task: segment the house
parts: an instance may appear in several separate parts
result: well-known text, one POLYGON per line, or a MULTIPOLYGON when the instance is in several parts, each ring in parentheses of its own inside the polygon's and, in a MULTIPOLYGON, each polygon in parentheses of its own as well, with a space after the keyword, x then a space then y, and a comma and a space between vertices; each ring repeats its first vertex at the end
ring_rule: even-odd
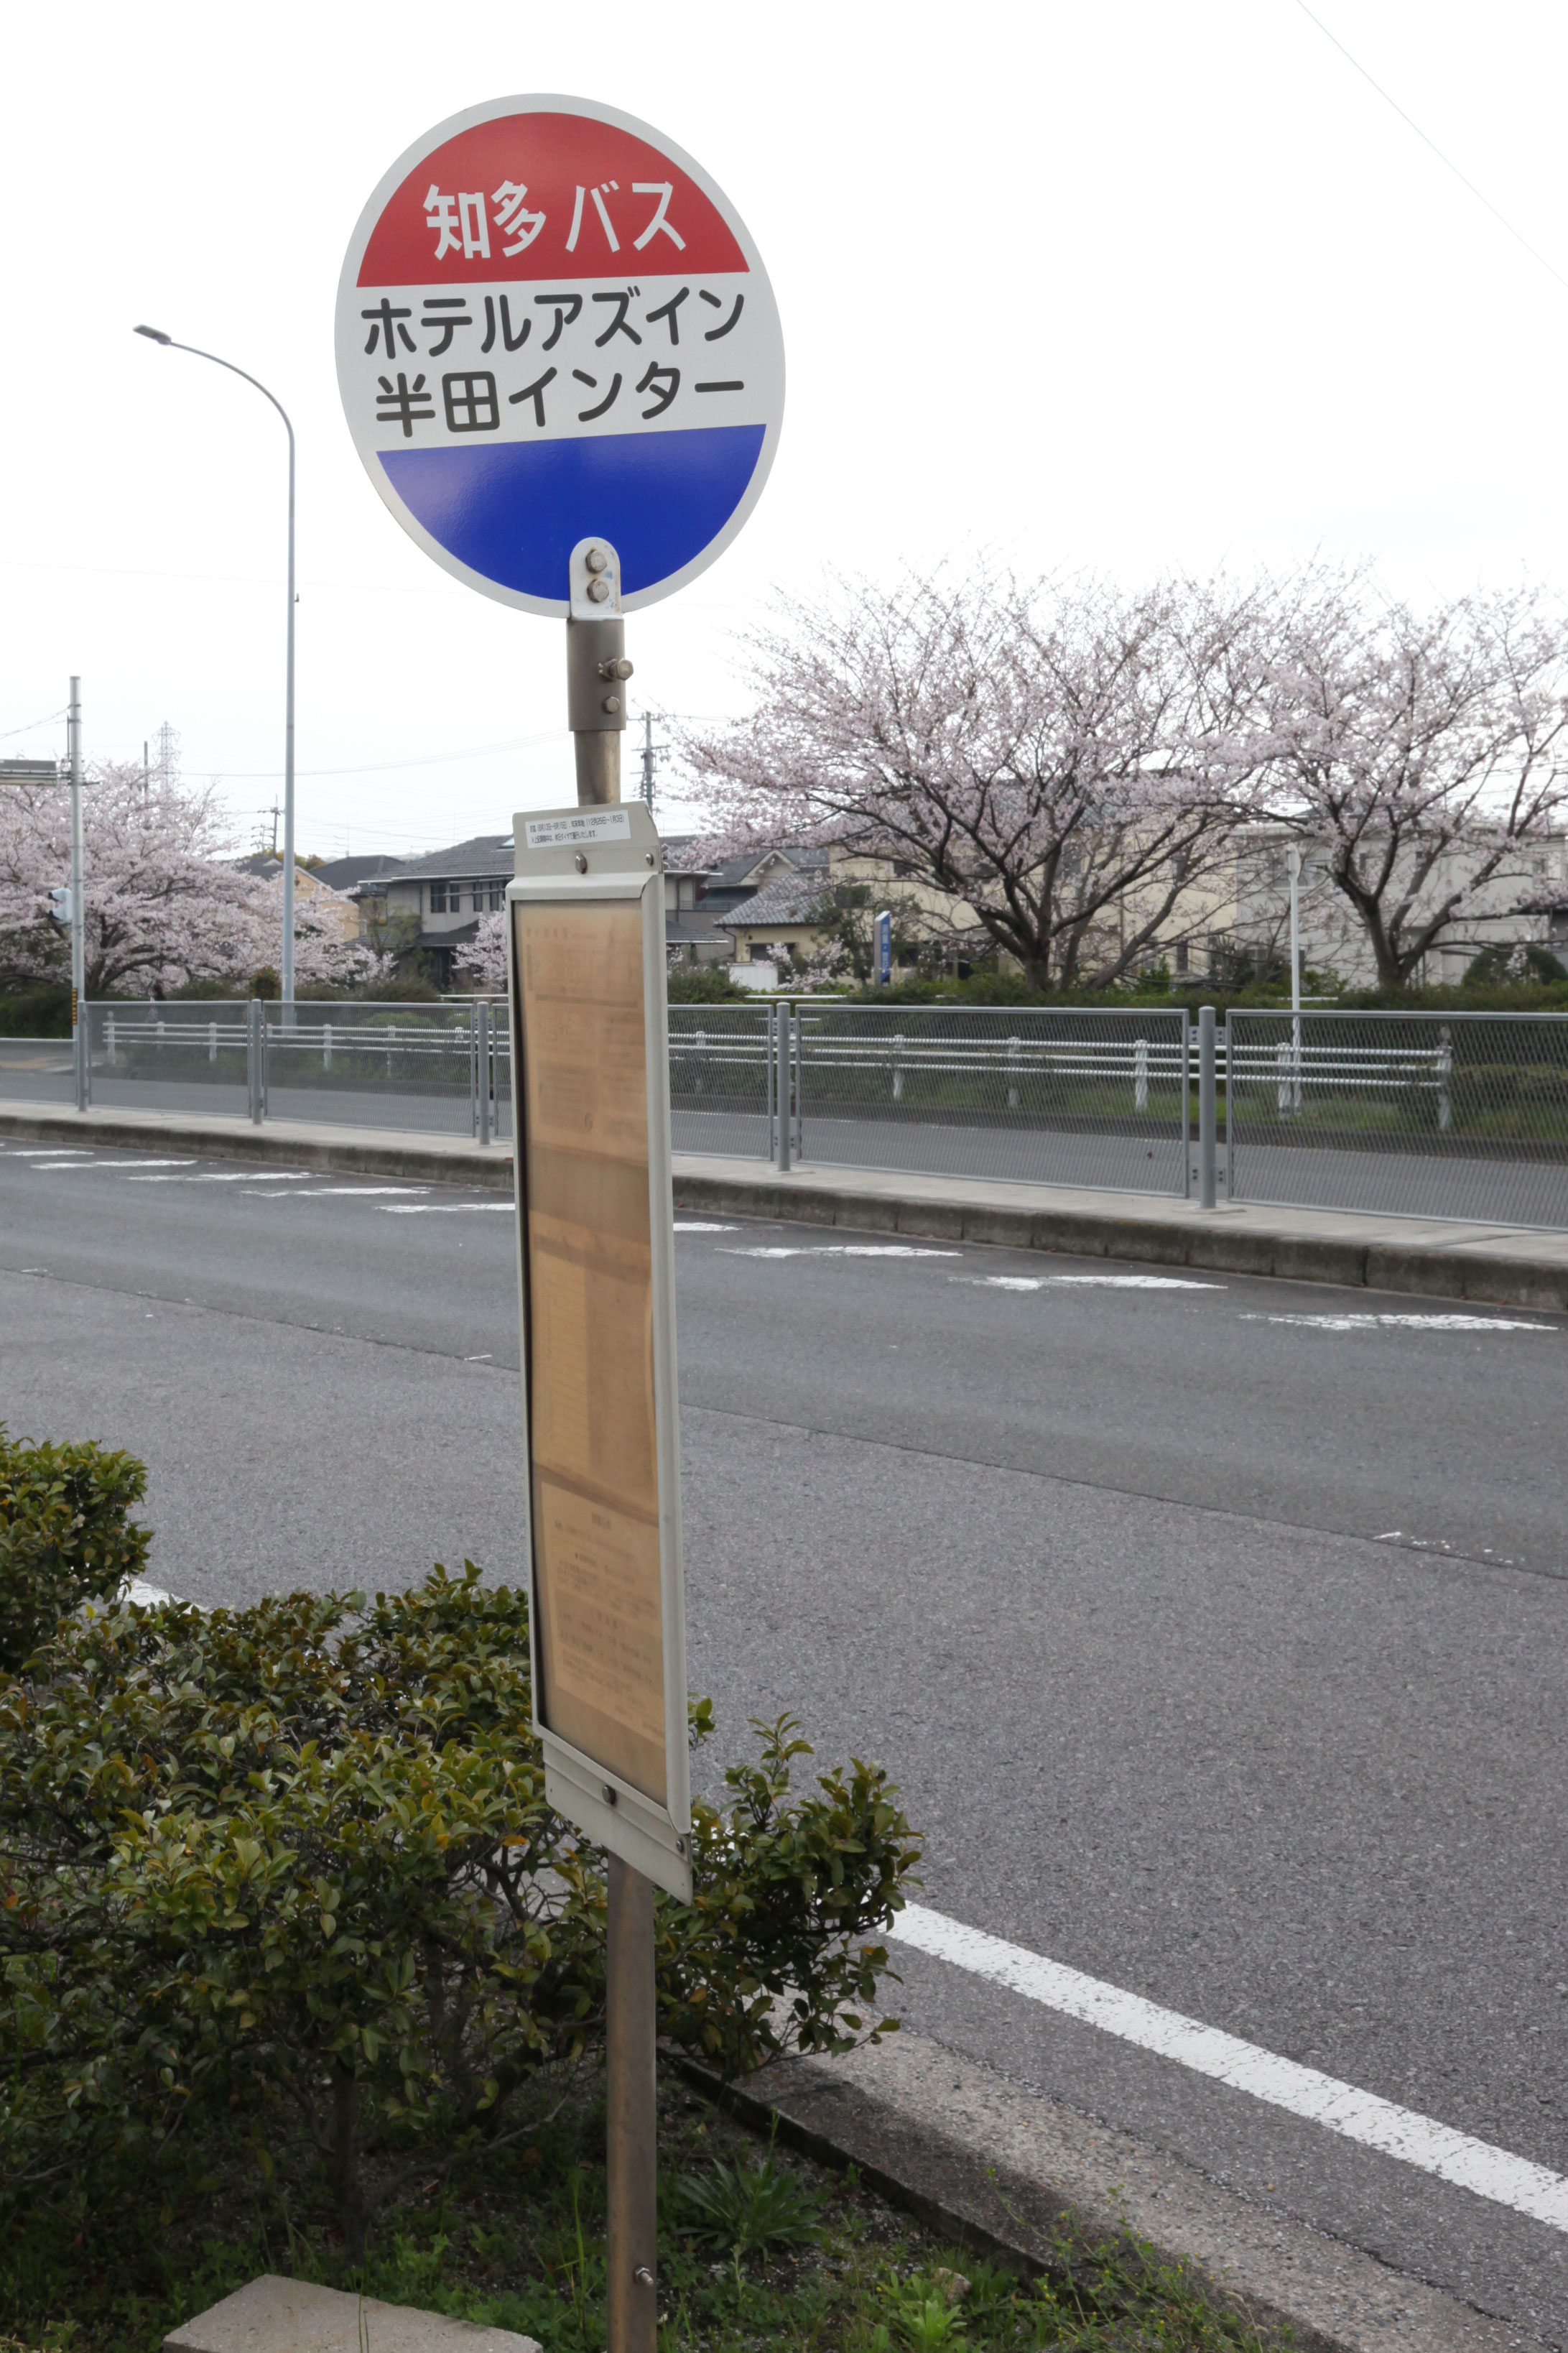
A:
POLYGON ((403 860, 373 881, 384 913, 378 919, 393 925, 405 917, 409 947, 420 950, 428 960, 437 987, 449 989, 453 983, 456 951, 474 942, 481 915, 503 909, 505 890, 515 871, 513 835, 477 836, 422 858, 403 860))
POLYGON ((351 900, 359 910, 360 938, 364 938, 372 926, 385 923, 384 883, 388 877, 401 871, 407 860, 384 855, 371 856, 350 856, 321 863, 313 870, 318 878, 351 900))
MULTIPOLYGON (((295 862, 295 895, 296 915, 306 910, 321 923, 326 935, 352 944, 360 938, 362 927, 357 909, 323 874, 322 870, 295 862)), ((283 860, 263 852, 237 860, 240 870, 256 877, 280 902, 284 872, 283 860)))

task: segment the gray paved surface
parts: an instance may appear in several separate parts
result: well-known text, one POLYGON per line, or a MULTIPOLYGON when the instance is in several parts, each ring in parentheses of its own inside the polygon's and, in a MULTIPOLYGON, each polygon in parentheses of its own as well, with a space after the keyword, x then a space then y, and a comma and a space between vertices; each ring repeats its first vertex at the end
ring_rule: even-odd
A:
MULTIPOLYGON (((727 1752, 752 1715, 797 1709, 825 1756, 875 1754, 895 1768, 929 1843, 926 1903, 1567 2172, 1563 1797, 1568 1568, 1561 1464, 1567 1327, 1550 1315, 1336 1330, 1274 1318, 1471 1314, 1447 1304, 1229 1278, 1199 1290, 1105 1285, 1106 1264, 977 1250, 915 1258, 842 1256, 842 1235, 773 1225, 682 1234, 679 1246, 693 1683, 716 1695, 727 1752)), ((127 1443, 149 1460, 160 1578, 201 1600, 237 1599, 288 1582, 405 1581, 436 1556, 516 1569, 516 1325, 509 1215, 490 1197, 316 1176, 291 1182, 219 1163, 138 1168, 162 1154, 90 1154, 73 1172, 31 1145, 0 1153, 0 1416, 16 1428, 127 1443)), ((901 2005, 912 2026, 1164 2145, 1216 2175, 1560 2343, 1568 2339, 1568 2238, 928 1960, 909 1957, 901 2005)))
MULTIPOLYGON (((1384 1215, 1475 1219, 1559 1229, 1568 1228, 1568 1156, 1504 1157, 1458 1150, 1431 1154, 1291 1147, 1268 1120, 1250 1116, 1234 1155, 1234 1199, 1372 1211, 1384 1215)), ((1027 1124, 972 1126, 920 1116, 844 1115, 813 1108, 808 1098, 804 1125, 805 1159, 809 1165, 1183 1195, 1183 1149, 1173 1113, 1142 1135, 1027 1124)), ((471 1132, 471 1095, 460 1069, 446 1088, 410 1085, 379 1090, 372 1084, 290 1083, 281 1050, 275 1057, 268 1096, 270 1117, 466 1135, 471 1132)), ((150 1082, 100 1071, 92 1081, 95 1107, 242 1118, 247 1111, 243 1083, 182 1079, 150 1082)), ((671 1119, 675 1151, 766 1161, 770 1152, 768 1119, 756 1111, 708 1110, 689 1095, 677 1100, 671 1119)), ((0 1039, 0 1102, 68 1105, 72 1082, 58 1068, 29 1070, 25 1050, 0 1039)), ((503 1075, 494 1134, 510 1136, 510 1105, 503 1075)), ((1224 1199, 1228 1171, 1222 1140, 1216 1181, 1224 1199)), ((1195 1185, 1196 1135, 1190 1142, 1195 1185)))

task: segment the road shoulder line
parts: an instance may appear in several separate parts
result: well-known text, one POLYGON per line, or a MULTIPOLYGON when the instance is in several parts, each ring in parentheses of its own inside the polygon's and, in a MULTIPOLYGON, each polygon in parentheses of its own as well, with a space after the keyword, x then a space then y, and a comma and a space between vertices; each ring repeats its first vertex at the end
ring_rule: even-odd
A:
POLYGON ((838 2168, 852 2164, 882 2192, 954 2238, 1033 2269, 1045 2264, 1064 2225, 1103 2238, 1130 2231, 1164 2259, 1194 2265, 1215 2295, 1239 2304, 1258 2324, 1289 2327, 1301 2353, 1514 2353, 1541 2340, 1291 2217, 1244 2199, 1169 2154, 914 2033, 904 2031, 837 2060, 795 2059, 776 2063, 724 2093, 706 2069, 687 2061, 686 2071, 745 2118, 838 2168))

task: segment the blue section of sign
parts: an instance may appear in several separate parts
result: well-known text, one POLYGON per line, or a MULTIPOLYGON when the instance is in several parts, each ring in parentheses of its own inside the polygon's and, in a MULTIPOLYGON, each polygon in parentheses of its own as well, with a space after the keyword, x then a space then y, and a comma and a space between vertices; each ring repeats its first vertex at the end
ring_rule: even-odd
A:
POLYGON ((541 598, 567 598, 569 552, 584 537, 602 533, 621 557, 623 594, 634 594, 680 572, 721 532, 748 490, 763 447, 765 427, 747 426, 474 446, 395 449, 377 453, 395 491, 415 519, 456 559, 500 586, 541 598))

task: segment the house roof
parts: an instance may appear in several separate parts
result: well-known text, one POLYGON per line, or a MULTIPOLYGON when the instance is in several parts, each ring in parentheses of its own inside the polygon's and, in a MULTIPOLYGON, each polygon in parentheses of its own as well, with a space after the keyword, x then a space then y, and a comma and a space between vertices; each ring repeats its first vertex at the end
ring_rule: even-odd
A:
POLYGON ((726 930, 766 928, 770 924, 806 924, 819 919, 826 881, 823 872, 785 875, 769 883, 716 919, 726 930))
POLYGON ((510 881, 515 872, 515 857, 512 834, 477 837, 426 856, 399 862, 388 881, 439 880, 502 877, 510 881))
POLYGON ((408 861, 395 857, 379 855, 344 858, 326 862, 313 870, 318 878, 340 892, 348 892, 359 885, 376 882, 403 870, 408 861))
POLYGON ((730 947, 732 944, 726 934, 723 916, 715 918, 700 911, 682 910, 678 913, 670 912, 666 918, 666 940, 670 944, 710 944, 730 947))

